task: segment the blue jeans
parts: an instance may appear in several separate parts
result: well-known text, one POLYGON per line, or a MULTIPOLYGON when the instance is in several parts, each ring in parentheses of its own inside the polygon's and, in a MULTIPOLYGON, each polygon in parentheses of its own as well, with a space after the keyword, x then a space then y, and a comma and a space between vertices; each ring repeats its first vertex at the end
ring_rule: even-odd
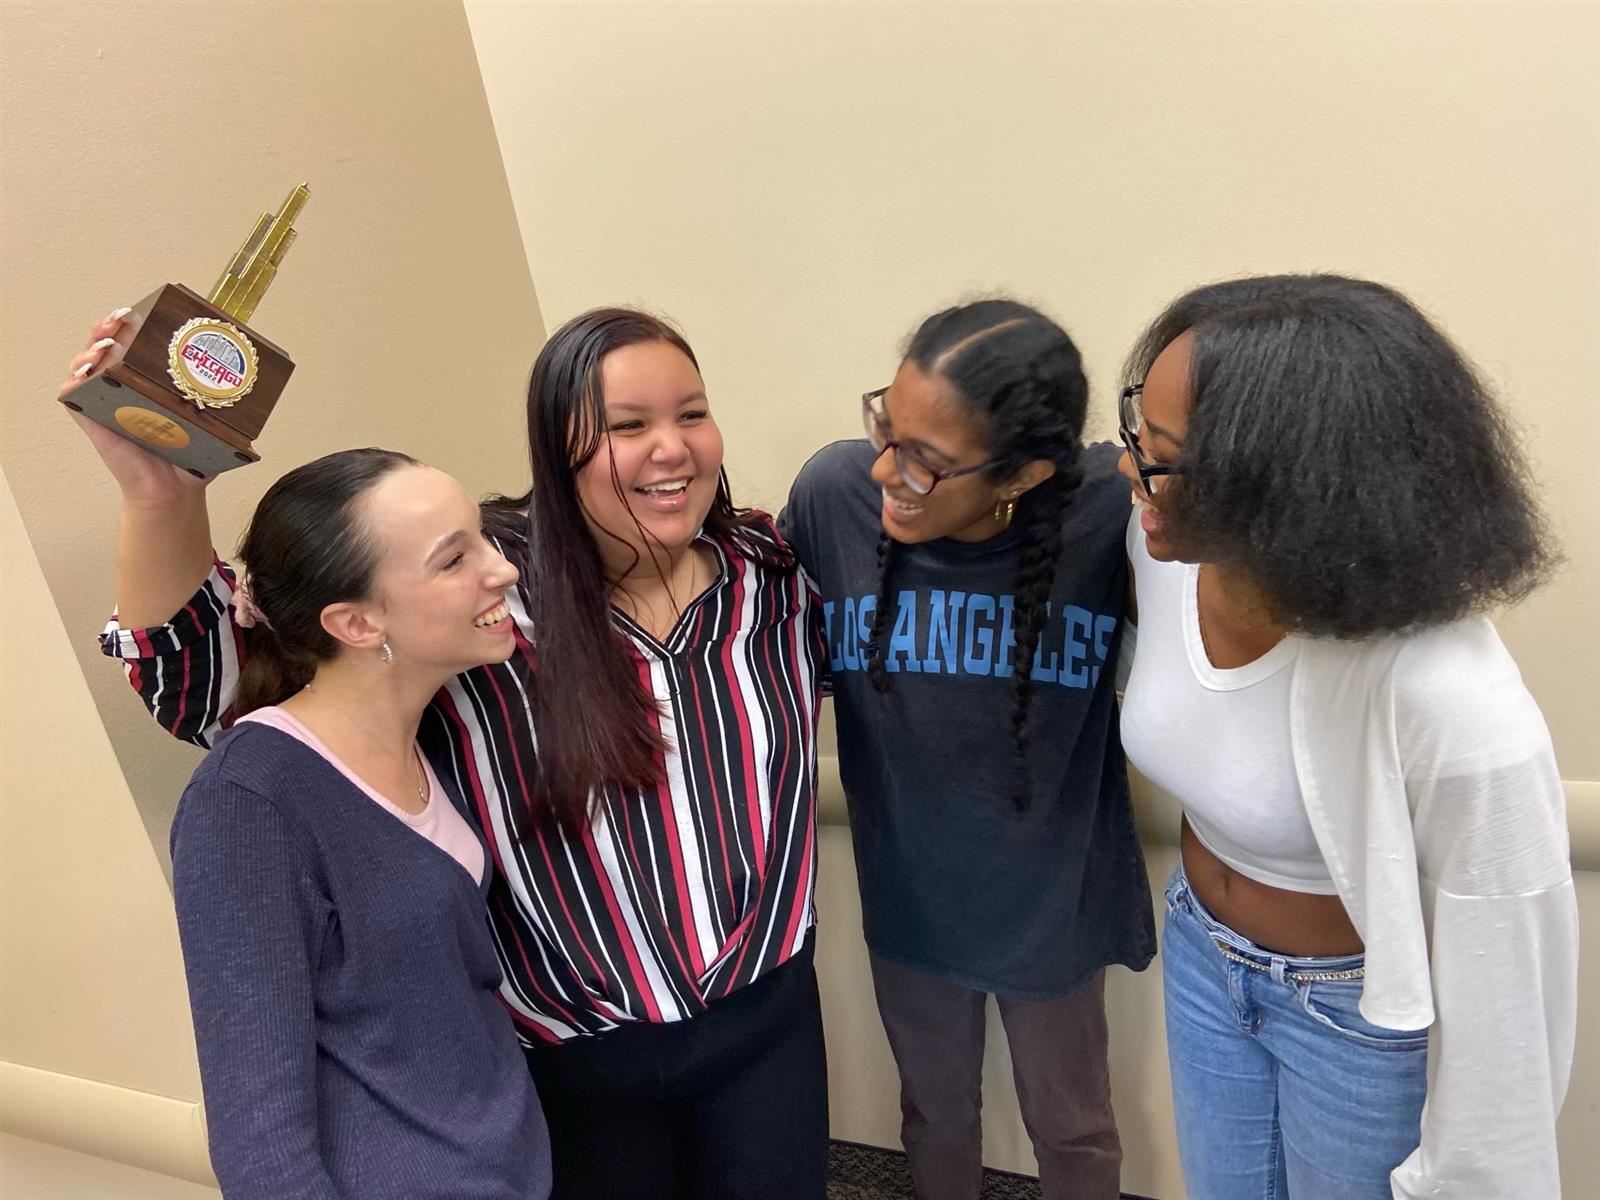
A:
POLYGON ((1263 949, 1214 919, 1193 895, 1180 865, 1167 890, 1167 915, 1162 949, 1167 1037, 1180 1156, 1190 1200, 1390 1200, 1389 1173, 1417 1147, 1426 1088, 1427 1033, 1391 1031, 1368 1023, 1358 1014, 1363 957, 1290 958, 1263 949))

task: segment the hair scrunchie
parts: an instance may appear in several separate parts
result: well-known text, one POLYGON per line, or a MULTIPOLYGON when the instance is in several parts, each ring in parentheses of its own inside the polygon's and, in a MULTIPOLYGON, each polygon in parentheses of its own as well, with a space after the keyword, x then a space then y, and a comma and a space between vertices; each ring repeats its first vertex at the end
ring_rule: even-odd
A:
POLYGON ((259 624, 271 631, 271 625, 253 598, 250 575, 242 574, 233 592, 230 602, 234 610, 236 624, 242 629, 250 629, 259 624))

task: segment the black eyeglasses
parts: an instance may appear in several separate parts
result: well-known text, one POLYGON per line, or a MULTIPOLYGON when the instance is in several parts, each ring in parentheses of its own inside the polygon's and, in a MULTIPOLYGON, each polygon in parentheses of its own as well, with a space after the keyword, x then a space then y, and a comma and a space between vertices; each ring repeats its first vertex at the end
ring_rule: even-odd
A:
POLYGON ((1141 404, 1143 383, 1125 387, 1119 395, 1119 434, 1140 480, 1140 485, 1146 496, 1153 496, 1155 489, 1151 480, 1162 477, 1182 475, 1183 467, 1178 464, 1153 463, 1146 458, 1138 439, 1137 431, 1143 423, 1141 404))
POLYGON ((949 470, 934 468, 916 449, 901 444, 890 437, 890 424, 882 400, 889 389, 885 387, 862 395, 863 419, 866 433, 870 443, 879 454, 892 448, 897 472, 908 489, 921 496, 929 495, 940 481, 972 474, 992 467, 997 460, 990 460, 977 465, 949 470))

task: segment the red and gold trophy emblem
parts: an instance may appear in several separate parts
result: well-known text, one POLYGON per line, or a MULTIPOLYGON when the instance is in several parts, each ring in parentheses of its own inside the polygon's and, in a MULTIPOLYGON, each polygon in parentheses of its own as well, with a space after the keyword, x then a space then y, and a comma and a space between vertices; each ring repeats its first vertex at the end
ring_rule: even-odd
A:
POLYGON ((62 403, 197 476, 207 477, 260 460, 252 447, 295 367, 283 351, 246 324, 270 284, 296 234, 292 224, 310 195, 306 185, 295 187, 276 214, 264 213, 207 298, 180 284, 167 284, 135 305, 127 319, 137 332, 123 359, 62 397, 62 403))

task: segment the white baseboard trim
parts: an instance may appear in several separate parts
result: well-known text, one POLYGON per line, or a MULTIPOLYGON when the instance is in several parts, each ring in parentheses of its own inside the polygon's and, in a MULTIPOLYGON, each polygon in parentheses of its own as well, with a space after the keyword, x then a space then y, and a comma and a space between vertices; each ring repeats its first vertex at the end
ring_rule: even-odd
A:
POLYGON ((0 1130, 13 1135, 203 1185, 217 1186, 209 1161, 203 1113, 200 1104, 0 1060, 0 1130))
POLYGON ((1565 780, 1564 785, 1567 803, 1573 870, 1600 871, 1600 781, 1565 780))

